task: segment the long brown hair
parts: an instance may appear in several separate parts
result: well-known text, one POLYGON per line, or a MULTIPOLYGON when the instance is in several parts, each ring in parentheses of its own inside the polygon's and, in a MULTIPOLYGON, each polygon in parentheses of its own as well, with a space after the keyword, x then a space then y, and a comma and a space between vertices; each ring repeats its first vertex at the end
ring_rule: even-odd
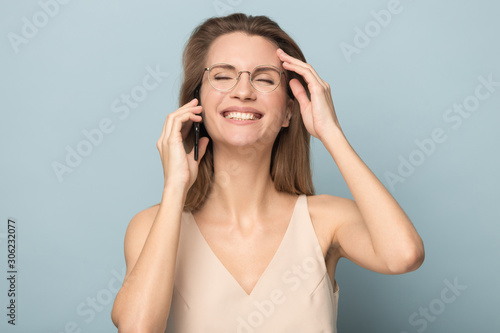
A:
MULTIPOLYGON (((215 39, 223 35, 235 32, 242 32, 252 36, 261 36, 273 42, 291 56, 306 62, 304 55, 298 46, 290 36, 280 28, 278 24, 265 16, 254 16, 236 13, 223 17, 216 17, 208 19, 194 29, 187 43, 183 53, 183 61, 184 75, 179 97, 179 106, 186 104, 194 98, 201 84, 204 66, 209 48, 215 39)), ((301 76, 291 71, 285 71, 285 82, 289 98, 294 99, 293 110, 288 127, 283 127, 275 139, 272 151, 270 173, 276 189, 283 192, 310 195, 315 193, 312 181, 309 153, 310 136, 303 123, 298 102, 294 97, 288 84, 290 79, 297 78, 302 84, 306 90, 307 96, 311 97, 307 85, 301 76)), ((200 209, 209 195, 214 178, 213 148, 211 139, 205 154, 200 162, 197 178, 188 192, 184 210, 193 211, 200 209)), ((192 150, 193 142, 193 136, 186 138, 185 145, 186 151, 192 150)), ((245 153, 252 154, 252 150, 245 153)))

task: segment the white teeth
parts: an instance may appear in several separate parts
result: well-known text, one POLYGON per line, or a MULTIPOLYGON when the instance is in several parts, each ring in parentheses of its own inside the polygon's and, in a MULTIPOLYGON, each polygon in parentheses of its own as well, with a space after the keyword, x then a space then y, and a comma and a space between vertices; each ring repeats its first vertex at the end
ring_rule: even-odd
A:
POLYGON ((233 112, 228 112, 225 116, 225 118, 229 119, 244 120, 257 120, 257 119, 253 113, 249 113, 233 112))

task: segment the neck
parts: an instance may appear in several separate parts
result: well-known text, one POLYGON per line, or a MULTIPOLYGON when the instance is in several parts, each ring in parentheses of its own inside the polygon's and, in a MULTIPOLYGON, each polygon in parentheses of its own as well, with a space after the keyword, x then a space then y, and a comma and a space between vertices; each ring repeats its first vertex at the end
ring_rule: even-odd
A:
POLYGON ((270 174, 271 154, 272 147, 267 147, 262 150, 251 148, 236 148, 236 153, 234 147, 218 147, 214 146, 214 182, 212 186, 212 191, 207 201, 207 206, 209 206, 211 211, 217 211, 219 215, 224 214, 226 218, 233 221, 254 220, 261 214, 262 214, 279 193, 275 188, 270 174))

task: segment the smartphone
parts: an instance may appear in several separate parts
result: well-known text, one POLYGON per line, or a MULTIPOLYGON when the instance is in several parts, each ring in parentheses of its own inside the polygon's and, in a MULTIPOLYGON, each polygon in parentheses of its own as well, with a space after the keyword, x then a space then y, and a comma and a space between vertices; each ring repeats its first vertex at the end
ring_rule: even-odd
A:
MULTIPOLYGON (((194 131, 194 157, 195 161, 197 161, 199 156, 199 141, 201 130, 201 125, 203 125, 199 122, 194 122, 194 127, 193 125, 194 131)), ((200 107, 201 106, 201 102, 199 96, 199 87, 197 87, 194 93, 194 97, 198 99, 199 103, 200 107)))
POLYGON ((203 122, 194 122, 193 128, 194 130, 194 158, 197 162, 199 155, 199 139, 202 137, 209 137, 204 126, 203 122))
POLYGON ((199 142, 200 128, 200 124, 199 122, 195 122, 194 125, 195 136, 194 149, 194 158, 196 162, 198 159, 199 142))

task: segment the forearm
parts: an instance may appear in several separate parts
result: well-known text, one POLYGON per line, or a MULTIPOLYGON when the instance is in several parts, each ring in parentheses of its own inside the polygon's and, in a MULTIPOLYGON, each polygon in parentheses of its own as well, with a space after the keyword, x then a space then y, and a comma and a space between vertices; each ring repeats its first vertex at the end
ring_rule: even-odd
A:
POLYGON ((185 192, 171 187, 164 190, 162 199, 156 216, 141 252, 133 269, 128 276, 116 298, 117 307, 118 327, 133 330, 138 329, 149 332, 162 332, 165 328, 171 302, 173 289, 177 251, 179 240, 181 216, 185 199, 185 192))
POLYGON ((421 239, 410 220, 394 198, 361 159, 350 145, 341 130, 330 131, 328 136, 322 140, 338 167, 351 193, 369 232, 375 253, 387 263, 388 267, 401 267, 423 256, 423 244, 421 239))

